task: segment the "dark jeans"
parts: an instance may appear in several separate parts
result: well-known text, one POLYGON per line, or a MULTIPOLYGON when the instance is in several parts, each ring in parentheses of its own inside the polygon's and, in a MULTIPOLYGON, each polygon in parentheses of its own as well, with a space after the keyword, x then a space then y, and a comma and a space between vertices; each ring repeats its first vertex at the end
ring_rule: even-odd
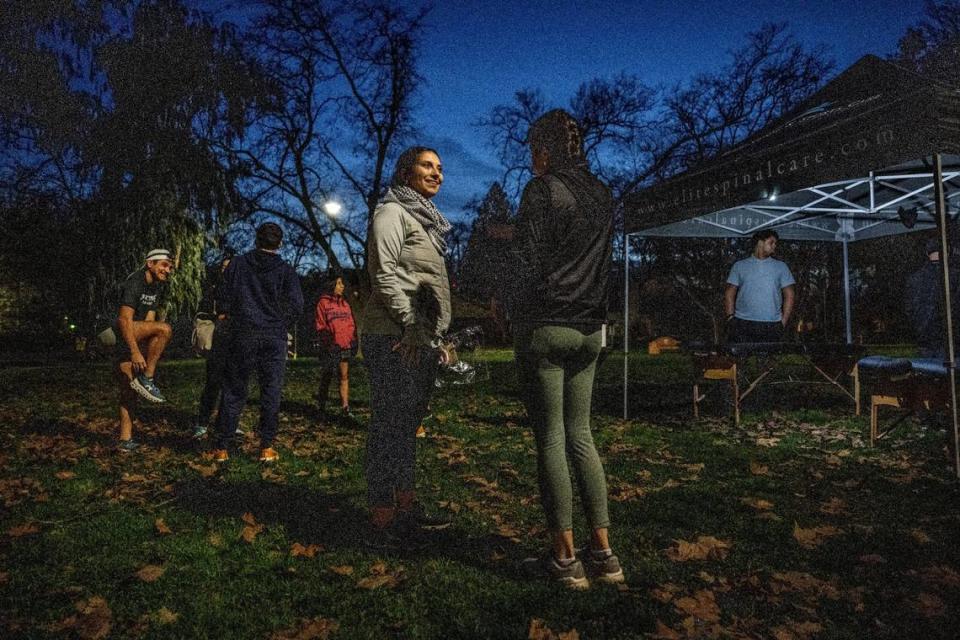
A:
POLYGON ((246 403, 249 375, 256 371, 260 392, 260 418, 258 430, 262 448, 271 446, 276 435, 287 348, 286 334, 282 333, 263 333, 242 331, 229 336, 220 415, 217 422, 217 448, 226 448, 231 445, 238 425, 240 415, 246 403))
POLYGON ((205 383, 200 398, 197 420, 197 425, 209 426, 211 416, 220 399, 228 355, 229 340, 223 328, 218 327, 214 332, 212 347, 206 358, 205 369, 205 383))
POLYGON ((361 341, 365 365, 369 372, 371 403, 371 418, 367 442, 365 466, 368 505, 372 507, 389 507, 395 505, 395 493, 399 491, 413 491, 415 487, 414 471, 416 452, 416 429, 427 414, 438 367, 438 353, 432 349, 420 349, 419 365, 412 367, 402 361, 398 352, 391 350, 400 337, 385 335, 364 335, 361 341))
POLYGON ((784 342, 784 326, 780 321, 772 322, 760 322, 735 318, 729 322, 728 342, 735 343, 768 342, 784 342))

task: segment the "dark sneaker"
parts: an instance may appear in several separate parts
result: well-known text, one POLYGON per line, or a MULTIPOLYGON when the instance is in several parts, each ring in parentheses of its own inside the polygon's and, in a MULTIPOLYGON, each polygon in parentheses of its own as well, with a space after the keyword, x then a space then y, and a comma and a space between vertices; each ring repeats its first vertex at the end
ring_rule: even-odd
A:
POLYGON ((434 515, 428 514, 420 503, 415 503, 410 510, 398 510, 397 515, 398 526, 402 529, 407 530, 417 530, 434 531, 446 529, 451 526, 452 520, 442 515, 434 515))
POLYGON ((589 588, 590 583, 582 562, 576 558, 568 563, 561 563, 550 552, 543 557, 535 558, 528 558, 523 561, 523 566, 526 572, 532 576, 551 579, 570 589, 580 590, 589 588))
POLYGON ((152 379, 147 377, 143 374, 139 374, 130 382, 130 387, 143 398, 151 402, 158 403, 164 403, 165 399, 152 379))
POLYGON ((207 426, 200 424, 194 426, 193 437, 196 439, 200 439, 204 437, 207 433, 207 426))
POLYGON ((349 406, 343 406, 345 407, 341 407, 340 411, 342 419, 343 418, 351 418, 352 414, 351 410, 349 406))
POLYGON ((243 429, 238 426, 235 431, 234 434, 238 436, 242 436, 246 434, 245 433, 243 429))
POLYGON ((141 445, 137 442, 132 439, 128 440, 122 440, 119 442, 117 447, 118 451, 125 453, 135 452, 141 445))
POLYGON ((624 582, 625 578, 617 556, 610 551, 600 552, 589 550, 583 554, 582 558, 587 572, 590 577, 597 581, 610 584, 616 584, 624 582))

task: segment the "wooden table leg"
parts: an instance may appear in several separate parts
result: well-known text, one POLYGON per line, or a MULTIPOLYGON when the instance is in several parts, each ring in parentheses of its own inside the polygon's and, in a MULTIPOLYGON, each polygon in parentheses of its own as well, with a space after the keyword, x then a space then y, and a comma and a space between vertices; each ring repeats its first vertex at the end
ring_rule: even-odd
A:
POLYGON ((735 427, 740 425, 740 398, 738 380, 737 364, 732 365, 732 377, 731 382, 734 401, 735 427))

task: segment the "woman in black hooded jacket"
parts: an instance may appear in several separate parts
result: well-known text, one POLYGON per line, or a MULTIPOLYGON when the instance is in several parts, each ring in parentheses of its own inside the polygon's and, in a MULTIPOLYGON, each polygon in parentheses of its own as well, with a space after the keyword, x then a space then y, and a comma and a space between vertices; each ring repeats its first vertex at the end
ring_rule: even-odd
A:
POLYGON ((519 285, 513 312, 516 361, 521 388, 536 438, 541 499, 553 537, 552 552, 545 562, 549 575, 572 588, 588 587, 588 575, 604 582, 621 582, 624 578, 617 558, 611 551, 608 538, 609 521, 604 471, 590 432, 590 412, 594 374, 602 343, 602 327, 606 318, 613 231, 613 200, 608 188, 589 171, 583 150, 582 133, 574 118, 560 109, 546 113, 532 125, 528 137, 535 176, 524 189, 515 232, 519 285), (567 455, 574 469, 591 533, 591 547, 580 559, 576 558, 572 528, 572 492, 567 455))

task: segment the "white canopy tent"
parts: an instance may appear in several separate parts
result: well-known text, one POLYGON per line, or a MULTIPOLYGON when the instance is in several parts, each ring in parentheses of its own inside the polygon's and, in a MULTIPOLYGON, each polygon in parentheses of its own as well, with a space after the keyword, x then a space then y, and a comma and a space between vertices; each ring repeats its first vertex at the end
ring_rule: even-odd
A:
MULTIPOLYGON (((718 238, 749 237, 760 229, 774 228, 782 239, 838 242, 843 251, 846 341, 851 342, 850 294, 848 244, 855 241, 917 231, 939 229, 942 246, 945 296, 950 296, 946 225, 960 213, 960 91, 934 83, 874 56, 865 56, 802 104, 799 108, 710 162, 636 194, 625 205, 625 326, 629 304, 629 236, 718 238)), ((630 346, 624 333, 624 419, 628 416, 627 354, 630 346)), ((950 385, 955 389, 953 332, 948 331, 950 385)), ((959 441, 955 390, 952 403, 955 441, 959 441)), ((954 324, 947 304, 947 327, 954 324)), ((954 463, 960 477, 960 453, 954 463)))

